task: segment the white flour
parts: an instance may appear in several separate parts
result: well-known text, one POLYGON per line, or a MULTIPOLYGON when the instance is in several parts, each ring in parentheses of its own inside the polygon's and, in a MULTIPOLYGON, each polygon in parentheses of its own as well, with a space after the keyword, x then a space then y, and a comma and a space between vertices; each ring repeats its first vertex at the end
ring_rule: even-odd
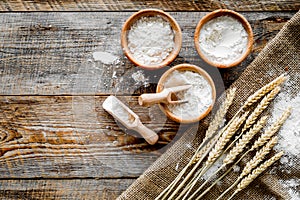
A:
POLYGON ((160 17, 143 17, 134 24, 132 26, 128 33, 128 46, 131 52, 136 60, 146 65, 153 65, 161 63, 170 53, 174 48, 174 34, 169 22, 164 20, 160 17))
POLYGON ((228 16, 222 16, 213 19, 204 24, 200 31, 199 44, 200 42, 200 48, 202 52, 206 57, 206 58, 212 62, 220 64, 228 64, 232 63, 240 58, 245 52, 247 48, 248 39, 247 37, 247 33, 243 26, 238 20, 228 16))
MULTIPOLYGON (((292 108, 291 114, 281 128, 279 132, 279 143, 274 148, 279 151, 283 150, 288 157, 289 158, 296 157, 300 158, 300 128, 299 130, 300 124, 300 93, 293 97, 289 94, 288 85, 285 85, 281 92, 276 99, 274 104, 274 108, 272 111, 272 117, 270 121, 270 124, 280 117, 285 109, 289 106, 293 107, 292 108)), ((281 162, 284 162, 286 164, 292 165, 294 164, 291 159, 281 159, 281 162)))
POLYGON ((105 101, 103 104, 104 109, 105 109, 112 112, 117 116, 124 122, 128 124, 132 124, 134 122, 135 118, 122 106, 122 104, 121 106, 117 98, 113 96, 109 96, 105 101))
POLYGON ((280 181, 282 186, 286 189, 287 189, 288 195, 289 193, 290 199, 288 200, 299 200, 300 198, 300 193, 297 188, 299 188, 300 184, 300 180, 298 179, 289 179, 291 180, 287 180, 283 181, 283 180, 280 181))
POLYGON ((145 77, 144 73, 142 73, 144 72, 140 70, 135 72, 134 72, 131 77, 132 77, 135 82, 135 85, 141 84, 146 85, 148 84, 149 78, 145 77))
POLYGON ((191 71, 187 71, 181 72, 174 70, 169 76, 166 80, 164 86, 165 88, 189 84, 193 86, 185 91, 180 92, 176 93, 177 97, 181 100, 188 100, 188 103, 177 104, 173 105, 168 105, 169 110, 175 115, 181 118, 186 119, 196 118, 200 116, 203 112, 207 110, 209 106, 213 103, 212 89, 207 80, 199 74, 191 71))
MULTIPOLYGON (((275 120, 279 118, 287 107, 291 106, 292 108, 291 114, 281 128, 278 133, 279 139, 278 144, 273 148, 277 151, 283 150, 286 154, 279 160, 282 165, 279 169, 283 172, 291 174, 290 167, 294 167, 297 168, 300 157, 300 109, 300 92, 294 95, 290 95, 296 90, 290 88, 294 83, 289 79, 285 84, 282 90, 279 94, 275 100, 273 110, 271 111, 272 117, 269 121, 270 126, 275 120)), ((292 179, 288 180, 281 180, 281 184, 286 188, 290 196, 290 200, 296 200, 300 199, 300 195, 299 191, 300 181, 297 179, 292 179)))
POLYGON ((116 63, 117 61, 118 63, 119 58, 116 56, 110 53, 106 52, 99 51, 97 52, 93 52, 93 57, 95 61, 99 61, 103 63, 103 64, 107 64, 107 65, 116 63))

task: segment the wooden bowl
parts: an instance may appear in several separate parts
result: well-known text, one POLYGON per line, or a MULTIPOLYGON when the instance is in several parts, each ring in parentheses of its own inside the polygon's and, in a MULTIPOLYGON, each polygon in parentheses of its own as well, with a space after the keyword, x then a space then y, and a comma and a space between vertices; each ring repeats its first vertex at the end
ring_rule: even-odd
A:
POLYGON ((135 13, 130 17, 127 20, 123 26, 121 34, 121 44, 124 53, 130 61, 134 63, 135 65, 145 69, 153 70, 161 68, 170 64, 177 56, 178 55, 181 48, 182 42, 182 35, 180 27, 173 17, 172 17, 167 13, 161 10, 155 9, 145 9, 135 13), (171 27, 174 32, 174 39, 175 45, 173 50, 163 62, 153 65, 146 65, 137 61, 133 56, 128 46, 127 34, 133 24, 139 19, 143 17, 152 17, 155 16, 159 16, 163 18, 165 20, 169 22, 171 27))
POLYGON ((229 68, 235 66, 239 64, 248 56, 252 49, 253 43, 253 34, 252 29, 248 21, 240 14, 234 11, 226 9, 219 9, 208 14, 201 19, 198 24, 195 31, 194 38, 194 44, 198 53, 203 60, 209 64, 216 67, 221 68, 229 68), (211 20, 221 16, 228 16, 232 17, 236 19, 242 24, 246 31, 248 35, 248 39, 247 48, 245 52, 241 56, 239 59, 229 64, 223 64, 214 62, 208 59, 205 55, 201 50, 199 40, 200 32, 204 24, 211 20))
POLYGON ((176 70, 181 71, 190 71, 198 73, 206 79, 210 85, 212 90, 212 104, 208 107, 206 111, 202 113, 197 117, 195 118, 185 119, 175 115, 169 110, 166 104, 159 104, 160 109, 166 114, 166 116, 175 121, 181 123, 191 123, 199 121, 205 117, 212 109, 215 102, 216 96, 216 89, 213 81, 209 74, 206 71, 199 67, 194 65, 188 64, 181 64, 173 67, 166 71, 161 77, 158 83, 156 91, 157 93, 161 92, 164 88, 164 84, 166 80, 171 73, 176 70))

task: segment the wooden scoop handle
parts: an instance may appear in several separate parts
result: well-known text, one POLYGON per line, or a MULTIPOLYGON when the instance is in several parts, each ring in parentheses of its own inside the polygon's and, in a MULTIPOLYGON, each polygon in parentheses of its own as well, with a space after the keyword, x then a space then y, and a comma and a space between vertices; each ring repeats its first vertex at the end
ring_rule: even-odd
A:
POLYGON ((153 145, 157 142, 159 138, 157 134, 155 132, 148 128, 146 126, 141 123, 138 123, 140 124, 132 129, 136 131, 150 144, 153 145))
POLYGON ((138 101, 141 106, 148 106, 159 103, 165 103, 167 102, 168 92, 165 90, 159 93, 155 93, 143 94, 139 96, 138 101))

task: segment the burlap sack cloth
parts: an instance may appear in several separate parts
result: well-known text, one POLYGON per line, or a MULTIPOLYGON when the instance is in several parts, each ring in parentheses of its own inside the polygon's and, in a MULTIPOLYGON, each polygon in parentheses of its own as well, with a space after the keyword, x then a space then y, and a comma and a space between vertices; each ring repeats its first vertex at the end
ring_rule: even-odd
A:
MULTIPOLYGON (((300 10, 282 29, 272 41, 270 41, 253 62, 247 68, 236 82, 231 86, 237 88, 237 96, 233 105, 229 111, 228 117, 232 116, 246 99, 249 96, 256 90, 276 77, 286 72, 289 74, 291 81, 297 83, 292 86, 291 91, 299 91, 300 85, 300 55, 299 51, 300 47, 300 10)), ((146 199, 154 199, 176 176, 194 152, 194 150, 201 141, 201 135, 203 135, 208 124, 203 122, 188 131, 150 167, 118 198, 121 199, 137 200, 146 199), (197 135, 192 135, 195 131, 197 135)), ((278 181, 293 178, 300 179, 300 169, 298 165, 291 168, 289 173, 285 173, 280 170, 276 170, 276 174, 267 172, 254 181, 248 188, 238 194, 234 199, 289 199, 288 194, 278 181)), ((203 199, 214 199, 227 187, 235 180, 236 174, 232 173, 218 186, 213 188, 209 194, 203 199)), ((299 164, 299 160, 294 162, 299 164)), ((281 164, 277 162, 275 166, 281 164)))

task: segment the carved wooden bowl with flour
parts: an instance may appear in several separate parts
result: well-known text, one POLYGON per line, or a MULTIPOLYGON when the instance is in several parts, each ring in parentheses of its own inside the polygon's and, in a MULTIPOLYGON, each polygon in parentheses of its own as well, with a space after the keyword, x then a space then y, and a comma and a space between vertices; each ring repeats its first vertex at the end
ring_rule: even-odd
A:
POLYGON ((146 69, 153 70, 161 68, 171 63, 177 56, 181 48, 182 40, 182 35, 180 27, 173 17, 167 13, 161 10, 155 9, 145 9, 135 13, 129 17, 123 26, 121 34, 121 44, 123 51, 127 58, 137 66, 146 69))
POLYGON ((192 86, 188 89, 180 92, 176 94, 178 100, 181 100, 185 103, 175 104, 159 104, 160 108, 166 115, 166 116, 175 121, 181 123, 191 123, 199 121, 205 117, 212 109, 215 102, 216 96, 216 91, 214 83, 211 77, 206 71, 199 67, 194 65, 188 64, 181 64, 173 67, 166 71, 161 77, 158 83, 156 91, 158 94, 166 88, 168 88, 185 85, 190 85, 192 86))
POLYGON ((203 17, 199 22, 196 28, 194 36, 194 43, 197 51, 200 56, 204 61, 213 66, 220 68, 227 68, 235 66, 239 64, 248 56, 251 51, 253 43, 253 34, 252 29, 245 17, 238 13, 231 10, 224 9, 220 9, 212 12, 203 17))

